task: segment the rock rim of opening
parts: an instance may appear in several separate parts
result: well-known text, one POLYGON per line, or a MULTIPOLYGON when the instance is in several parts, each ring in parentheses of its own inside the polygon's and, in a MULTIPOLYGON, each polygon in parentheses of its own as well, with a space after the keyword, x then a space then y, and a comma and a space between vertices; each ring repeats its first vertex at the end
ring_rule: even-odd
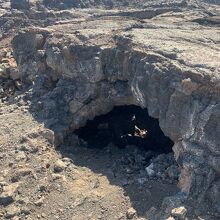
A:
MULTIPOLYGON (((219 133, 220 125, 220 81, 219 49, 220 51, 218 27, 210 29, 188 22, 181 26, 172 22, 162 22, 160 18, 144 23, 128 17, 106 17, 101 19, 81 21, 79 25, 71 23, 54 25, 45 29, 33 28, 20 32, 13 40, 14 55, 22 75, 22 80, 25 85, 29 85, 32 89, 32 110, 39 113, 36 118, 44 122, 46 126, 55 132, 56 144, 61 144, 65 135, 80 127, 84 126, 87 120, 92 119, 96 116, 109 112, 114 106, 125 105, 135 105, 148 109, 149 115, 159 119, 160 126, 164 133, 172 139, 175 144, 173 148, 176 159, 181 169, 179 185, 183 192, 196 197, 200 202, 209 197, 209 189, 216 184, 219 177, 220 139, 219 133)), ((219 203, 211 199, 214 205, 219 203)))

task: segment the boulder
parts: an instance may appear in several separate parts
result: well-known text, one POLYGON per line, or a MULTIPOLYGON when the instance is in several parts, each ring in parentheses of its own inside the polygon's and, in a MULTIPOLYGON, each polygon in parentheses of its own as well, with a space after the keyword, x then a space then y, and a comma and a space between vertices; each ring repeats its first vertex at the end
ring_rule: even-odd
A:
POLYGON ((186 208, 182 206, 181 207, 175 208, 171 211, 171 215, 174 217, 178 218, 180 220, 184 220, 186 216, 187 212, 186 208))

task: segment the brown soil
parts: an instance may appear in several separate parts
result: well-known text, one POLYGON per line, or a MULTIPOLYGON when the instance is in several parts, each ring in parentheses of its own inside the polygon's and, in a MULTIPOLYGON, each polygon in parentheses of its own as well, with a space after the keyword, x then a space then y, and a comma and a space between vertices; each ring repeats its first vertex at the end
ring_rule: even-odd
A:
POLYGON ((1 216, 7 216, 11 209, 15 206, 18 210, 16 216, 20 216, 20 219, 112 219, 127 219, 127 211, 132 207, 137 211, 133 219, 146 219, 150 209, 153 214, 160 209, 161 204, 164 197, 174 195, 177 191, 176 185, 157 179, 150 179, 142 172, 130 170, 130 165, 125 165, 123 161, 123 157, 134 154, 132 152, 137 151, 137 147, 121 149, 111 145, 102 149, 89 148, 83 145, 69 146, 62 146, 58 149, 54 149, 50 143, 50 132, 34 120, 27 110, 28 106, 9 105, 1 107, 0 123, 1 149, 0 155, 1 175, 1 185, 18 186, 17 190, 13 194, 13 203, 6 206, 1 206, 1 216), (56 170, 60 160, 64 162, 64 167, 60 169, 56 170))

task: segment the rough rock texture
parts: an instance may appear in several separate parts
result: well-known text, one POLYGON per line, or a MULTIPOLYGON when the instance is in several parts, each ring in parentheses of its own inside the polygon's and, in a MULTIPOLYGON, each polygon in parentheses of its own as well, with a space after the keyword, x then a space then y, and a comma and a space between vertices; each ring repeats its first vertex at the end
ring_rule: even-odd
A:
POLYGON ((28 0, 11 0, 11 8, 16 9, 25 9, 26 10, 30 8, 30 1, 28 0))
POLYGON ((153 0, 154 1, 139 0, 135 0, 131 1, 127 0, 118 0, 120 1, 112 0, 88 0, 84 1, 80 0, 43 0, 43 4, 48 7, 51 8, 59 9, 74 8, 90 8, 95 7, 104 8, 102 7, 109 8, 116 8, 122 7, 120 8, 127 7, 138 7, 140 8, 158 5, 163 6, 171 5, 174 6, 185 6, 188 2, 184 0, 169 1, 161 0, 157 1, 153 0))
MULTIPOLYGON (((0 212, 0 217, 9 217, 32 213, 33 218, 44 218, 50 204, 57 209, 56 202, 58 197, 66 201, 62 204, 68 208, 74 196, 74 207, 84 204, 89 205, 94 196, 99 198, 102 193, 96 183, 89 189, 92 193, 84 197, 88 190, 87 186, 93 177, 101 182, 112 193, 112 197, 106 196, 104 202, 117 201, 118 212, 126 209, 128 205, 119 206, 126 200, 118 189, 109 187, 107 181, 87 170, 78 167, 72 162, 70 171, 65 158, 61 161, 53 147, 53 131, 55 135, 55 144, 66 150, 62 144, 67 134, 86 124, 87 120, 108 112, 115 106, 132 104, 148 109, 150 116, 157 118, 164 133, 175 142, 173 150, 181 171, 179 185, 183 194, 165 199, 162 206, 169 216, 173 208, 182 206, 182 200, 193 197, 192 207, 198 208, 202 204, 208 204, 208 211, 214 208, 213 220, 220 217, 220 170, 219 125, 220 113, 220 63, 220 29, 220 10, 218 0, 190 1, 60 1, 58 5, 56 1, 11 1, 11 3, 30 2, 30 10, 25 9, 23 4, 21 10, 9 10, 9 1, 0 1, 0 72, 1 124, 0 161, 3 168, 0 188, 2 205, 10 201, 9 207, 0 212), (27 27, 18 33, 13 40, 13 54, 17 62, 16 66, 11 54, 10 41, 21 27, 27 27), (65 182, 60 194, 54 188, 58 178, 65 182), (17 194, 28 196, 32 202, 22 202, 17 194), (14 182, 19 182, 19 190, 13 193, 14 182), (47 161, 53 161, 53 166, 49 170, 49 166, 47 161), (10 103, 8 107, 2 107, 2 102, 10 103), (60 173, 50 173, 56 170, 56 165, 60 173), (31 173, 39 173, 39 179, 31 173), (103 11, 102 7, 114 9, 103 11), (68 191, 73 186, 73 193, 68 191), (28 207, 25 211, 22 204, 28 207), (82 7, 87 9, 72 9, 82 7), (3 51, 3 46, 8 49, 3 51), (40 123, 50 130, 45 129, 40 123), (19 206, 14 208, 14 203, 19 206), (47 179, 46 183, 40 183, 47 179), (46 205, 38 209, 42 204, 46 205), (31 114, 27 113, 27 108, 31 114)), ((81 217, 85 220, 85 213, 79 209, 65 212, 63 219, 69 219, 73 212, 77 220, 81 217)), ((161 219, 153 206, 146 215, 150 219, 161 219)), ((92 167, 97 165, 96 152, 92 152, 92 167)), ((113 219, 114 209, 113 205, 108 211, 108 219, 113 219)), ((80 158, 84 149, 76 149, 76 155, 80 158)), ((107 157, 109 150, 105 149, 102 153, 107 157)), ((141 177, 138 181, 142 183, 146 180, 141 177)), ((107 161, 112 162, 108 157, 103 163, 107 161)), ((122 185, 130 185, 125 181, 122 185)), ((95 171, 101 171, 96 166, 95 171)), ((86 157, 90 154, 87 149, 86 157)), ((84 161, 79 160, 80 166, 84 161)), ((16 9, 22 6, 17 4, 16 9)), ((154 199, 151 195, 148 200, 154 199)), ((120 219, 120 215, 115 219, 120 219)))
MULTIPOLYGON (((38 113, 37 118, 43 120, 46 126, 55 131, 57 144, 61 144, 65 135, 84 125, 88 119, 93 119, 95 116, 109 112, 114 106, 134 104, 148 109, 150 116, 158 118, 162 129, 175 143, 173 148, 176 159, 181 169, 179 184, 183 192, 194 196, 200 202, 207 198, 207 193, 219 182, 220 140, 219 134, 220 130, 220 67, 219 63, 220 57, 220 41, 219 28, 214 26, 210 27, 200 25, 189 21, 197 13, 201 15, 201 11, 190 11, 184 12, 173 12, 160 15, 151 20, 138 20, 132 17, 116 16, 112 17, 106 16, 100 18, 71 23, 48 26, 47 29, 31 29, 19 33, 13 40, 14 54, 23 76, 23 82, 27 84, 34 82, 33 89, 33 103, 32 110, 38 113)), ((215 208, 219 211, 220 200, 208 195, 215 208)))
POLYGON ((47 129, 41 124, 35 120, 28 110, 29 106, 27 102, 21 106, 16 105, 3 106, 0 110, 0 164, 1 168, 0 175, 0 219, 6 219, 9 217, 16 219, 43 219, 54 220, 58 219, 67 220, 71 219, 75 220, 82 219, 118 219, 127 220, 126 213, 132 213, 135 208, 136 214, 133 219, 141 219, 141 217, 146 217, 145 212, 153 206, 156 206, 156 212, 153 219, 159 219, 160 213, 160 203, 165 196, 170 196, 178 191, 176 185, 163 182, 158 179, 156 180, 147 178, 146 171, 140 176, 135 163, 128 166, 129 161, 134 161, 134 159, 143 158, 143 151, 137 151, 137 147, 130 148, 122 150, 115 146, 109 147, 98 151, 75 143, 74 146, 63 146, 59 151, 53 147, 53 132, 47 129))

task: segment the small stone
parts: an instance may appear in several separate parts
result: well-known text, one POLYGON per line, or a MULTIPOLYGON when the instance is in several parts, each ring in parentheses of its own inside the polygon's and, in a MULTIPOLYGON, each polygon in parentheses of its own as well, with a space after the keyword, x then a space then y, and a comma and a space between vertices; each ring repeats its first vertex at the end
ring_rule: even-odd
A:
POLYGON ((125 170, 127 174, 132 174, 133 172, 130 168, 126 168, 125 170))
POLYGON ((54 172, 61 172, 66 168, 66 164, 61 160, 59 159, 55 162, 54 167, 54 172))
POLYGON ((52 174, 53 181, 54 180, 61 179, 63 176, 60 174, 52 174))
POLYGON ((4 78, 4 79, 9 77, 9 73, 6 67, 2 65, 0 65, 0 78, 4 78))
POLYGON ((54 140, 56 138, 54 136, 54 132, 48 129, 44 129, 38 133, 43 136, 49 143, 54 144, 54 140))
POLYGON ((98 179, 96 179, 92 184, 92 188, 98 188, 100 185, 100 183, 98 179))
POLYGON ((66 59, 72 58, 71 57, 71 55, 69 50, 67 46, 64 46, 62 50, 62 52, 66 59))
POLYGON ((0 180, 0 187, 8 186, 8 183, 2 180, 1 182, 0 180))
POLYGON ((135 215, 136 214, 136 210, 135 209, 131 207, 131 209, 130 207, 127 211, 127 217, 128 219, 132 219, 135 215))
POLYGON ((17 170, 15 174, 14 173, 14 177, 13 175, 11 179, 12 181, 13 182, 18 182, 21 178, 31 174, 33 173, 33 170, 29 168, 22 168, 18 170, 17 170))
POLYGON ((172 209, 171 214, 173 217, 176 217, 182 220, 184 220, 186 216, 187 211, 185 207, 182 206, 177 208, 172 209))
POLYGON ((9 172, 9 170, 8 169, 4 169, 1 173, 1 174, 3 177, 7 177, 7 176, 9 172))
POLYGON ((40 61, 41 60, 44 58, 45 54, 45 50, 39 49, 41 50, 37 50, 37 57, 40 61))
POLYGON ((16 157, 17 158, 15 158, 17 162, 24 160, 26 160, 26 154, 23 152, 19 152, 16 157))
POLYGON ((9 66, 10 60, 7 58, 3 58, 1 62, 3 64, 7 64, 7 68, 9 68, 9 66))
POLYGON ((61 214, 64 210, 60 208, 59 210, 58 208, 58 210, 61 214))
POLYGON ((118 220, 124 219, 124 214, 123 213, 119 213, 117 217, 118 220))
POLYGON ((7 57, 11 58, 12 56, 12 52, 11 51, 7 51, 6 56, 7 57))
POLYGON ((41 214, 42 218, 45 218, 47 216, 45 215, 47 214, 43 213, 41 214))
POLYGON ((9 206, 6 210, 5 218, 12 218, 17 215, 20 214, 20 210, 17 206, 13 205, 9 206))
POLYGON ((17 80, 21 78, 21 72, 18 72, 20 71, 16 68, 12 67, 10 69, 10 78, 13 80, 17 80))
POLYGON ((71 164, 72 162, 70 158, 66 157, 65 156, 62 160, 67 166, 71 164))
POLYGON ((82 196, 77 198, 76 199, 73 204, 74 206, 74 207, 83 205, 86 199, 86 197, 82 196))
POLYGON ((14 200, 15 195, 17 191, 18 185, 19 184, 13 184, 9 185, 3 186, 3 191, 0 196, 0 204, 6 206, 12 203, 14 200))
POLYGON ((45 198, 43 197, 42 197, 34 203, 36 206, 42 206, 45 198))
POLYGON ((40 192, 46 192, 47 190, 48 184, 45 182, 41 182, 43 183, 40 183, 38 187, 40 192))
POLYGON ((18 146, 17 149, 20 151, 24 151, 32 153, 37 153, 39 149, 37 147, 33 146, 29 146, 21 145, 22 146, 18 146))
POLYGON ((155 171, 153 170, 154 166, 153 162, 152 164, 151 164, 147 167, 145 169, 149 177, 153 177, 155 175, 155 171))
POLYGON ((37 48, 37 49, 41 49, 43 46, 44 40, 44 36, 41 34, 36 34, 35 39, 37 46, 36 44, 37 48))
POLYGON ((15 80, 14 83, 17 89, 21 90, 22 88, 22 84, 20 80, 15 80))
POLYGON ((21 213, 25 215, 29 215, 31 211, 28 207, 24 206, 22 206, 21 211, 21 213))

